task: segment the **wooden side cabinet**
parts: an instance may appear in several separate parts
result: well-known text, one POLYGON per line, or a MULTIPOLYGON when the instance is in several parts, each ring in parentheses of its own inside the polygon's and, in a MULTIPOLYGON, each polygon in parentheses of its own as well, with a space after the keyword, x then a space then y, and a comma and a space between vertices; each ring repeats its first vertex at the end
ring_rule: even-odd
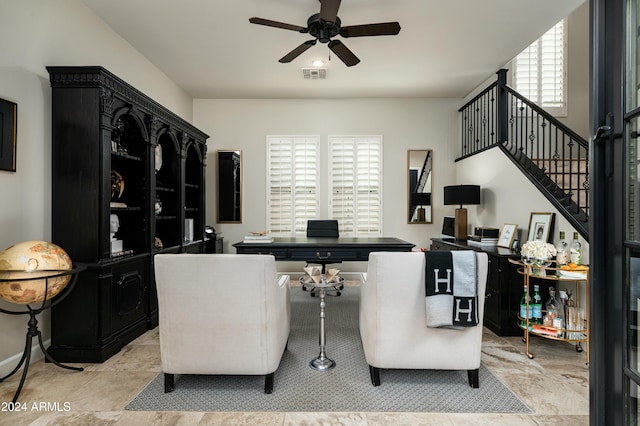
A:
POLYGON ((489 261, 485 303, 484 325, 499 336, 516 336, 523 333, 515 322, 519 311, 519 303, 522 295, 523 281, 514 264, 510 263, 508 259, 516 259, 521 257, 509 249, 501 248, 482 249, 467 245, 466 241, 451 241, 439 238, 432 238, 431 250, 475 250, 487 253, 489 261))
POLYGON ((51 345, 48 352, 59 362, 103 362, 135 338, 158 324, 158 308, 153 270, 153 256, 158 253, 204 252, 204 244, 206 140, 208 136, 103 68, 94 67, 48 67, 52 92, 52 241, 67 251, 73 261, 87 264, 72 292, 51 310, 51 345))

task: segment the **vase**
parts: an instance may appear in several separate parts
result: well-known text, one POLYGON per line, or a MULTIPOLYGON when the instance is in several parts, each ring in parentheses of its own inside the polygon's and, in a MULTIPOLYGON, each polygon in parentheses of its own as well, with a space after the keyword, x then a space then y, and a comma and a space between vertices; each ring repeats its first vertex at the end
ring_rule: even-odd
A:
POLYGON ((551 265, 551 257, 545 257, 543 258, 534 258, 532 261, 531 271, 531 275, 542 276, 546 276, 546 267, 551 265))
POLYGON ((522 254, 521 258, 523 262, 526 266, 530 275, 541 276, 546 276, 546 272, 545 268, 551 264, 551 257, 544 257, 542 258, 530 256, 522 254))

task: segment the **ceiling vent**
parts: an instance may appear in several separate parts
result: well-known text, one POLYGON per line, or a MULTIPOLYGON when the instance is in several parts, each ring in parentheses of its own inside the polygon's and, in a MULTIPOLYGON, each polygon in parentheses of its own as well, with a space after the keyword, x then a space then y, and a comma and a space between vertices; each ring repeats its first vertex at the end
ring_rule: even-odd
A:
POLYGON ((303 78, 309 80, 319 80, 326 79, 327 69, 325 68, 303 68, 302 70, 303 74, 303 78))

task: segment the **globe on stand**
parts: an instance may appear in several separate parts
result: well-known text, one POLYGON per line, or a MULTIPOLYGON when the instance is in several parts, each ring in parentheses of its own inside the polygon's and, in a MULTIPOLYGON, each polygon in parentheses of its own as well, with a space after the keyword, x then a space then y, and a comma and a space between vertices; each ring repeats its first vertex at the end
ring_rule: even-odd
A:
POLYGON ((44 241, 25 241, 11 246, 0 252, 0 280, 0 298, 12 303, 25 305, 38 303, 53 298, 65 288, 71 279, 71 275, 64 275, 53 278, 45 278, 57 275, 63 271, 73 269, 72 262, 68 254, 60 247, 52 243, 44 241), (15 281, 5 281, 11 279, 18 279, 15 281))

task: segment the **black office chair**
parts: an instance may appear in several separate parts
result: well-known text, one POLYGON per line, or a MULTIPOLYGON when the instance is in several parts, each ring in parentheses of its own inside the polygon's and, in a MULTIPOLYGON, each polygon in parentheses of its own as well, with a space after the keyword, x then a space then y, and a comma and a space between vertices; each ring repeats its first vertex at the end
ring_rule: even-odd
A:
MULTIPOLYGON (((307 220, 307 237, 314 237, 339 238, 338 220, 307 220)), ((307 265, 312 264, 322 265, 322 274, 326 274, 326 264, 341 263, 341 261, 312 259, 313 260, 307 260, 307 265)), ((333 286, 333 290, 335 290, 335 295, 338 296, 342 293, 340 291, 345 287, 341 284, 333 286)), ((316 296, 315 287, 311 287, 310 290, 312 296, 316 296)), ((302 287, 303 291, 307 291, 307 287, 303 283, 302 287)))
POLYGON ((338 220, 307 220, 307 237, 322 237, 339 238, 338 220))

